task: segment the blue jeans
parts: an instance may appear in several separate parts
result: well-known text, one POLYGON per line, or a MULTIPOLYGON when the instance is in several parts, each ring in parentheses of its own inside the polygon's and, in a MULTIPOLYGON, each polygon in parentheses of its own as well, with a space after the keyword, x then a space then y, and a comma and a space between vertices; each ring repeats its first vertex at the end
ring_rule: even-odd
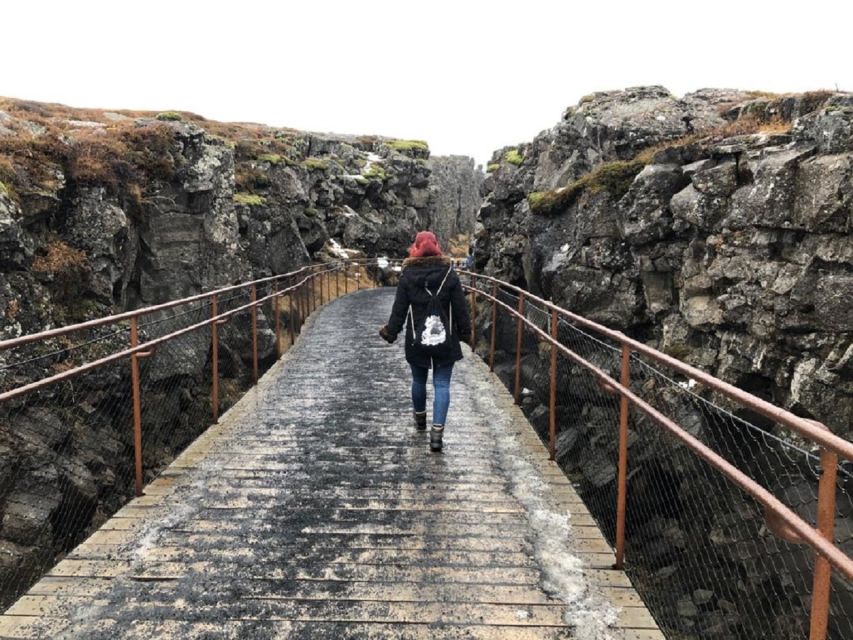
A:
MULTIPOLYGON (((446 365, 434 366, 433 371, 434 398, 433 403, 433 424, 444 425, 446 420, 450 401, 450 382, 453 366, 452 362, 446 365)), ((412 374, 412 399, 415 412, 424 412, 426 408, 426 399, 427 391, 426 387, 429 369, 410 363, 412 374)))

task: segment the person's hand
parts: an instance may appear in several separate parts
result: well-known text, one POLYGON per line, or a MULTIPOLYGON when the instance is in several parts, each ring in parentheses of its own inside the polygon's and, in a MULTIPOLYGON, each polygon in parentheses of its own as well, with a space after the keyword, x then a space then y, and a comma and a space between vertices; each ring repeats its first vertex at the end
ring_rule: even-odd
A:
POLYGON ((389 331, 387 326, 384 326, 379 329, 379 335, 390 344, 396 340, 396 335, 394 335, 389 331))

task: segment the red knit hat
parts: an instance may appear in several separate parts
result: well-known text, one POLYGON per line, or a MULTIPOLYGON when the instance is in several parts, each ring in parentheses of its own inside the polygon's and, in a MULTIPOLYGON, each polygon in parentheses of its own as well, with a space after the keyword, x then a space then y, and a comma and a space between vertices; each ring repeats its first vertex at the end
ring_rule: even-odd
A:
POLYGON ((420 231, 416 236, 414 243, 409 249, 409 257, 439 256, 443 254, 435 234, 429 231, 420 231))

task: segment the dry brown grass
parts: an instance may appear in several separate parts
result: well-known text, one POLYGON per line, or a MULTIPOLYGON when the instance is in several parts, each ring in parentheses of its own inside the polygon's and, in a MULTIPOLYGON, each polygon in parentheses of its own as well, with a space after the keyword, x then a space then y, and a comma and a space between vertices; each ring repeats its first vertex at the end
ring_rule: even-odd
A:
POLYGON ((782 134, 790 132, 791 123, 778 117, 765 120, 752 116, 746 116, 735 121, 713 129, 701 131, 668 140, 646 148, 630 160, 609 162, 596 166, 588 173, 566 186, 547 192, 533 192, 528 195, 528 203, 532 211, 543 214, 560 212, 566 209, 585 193, 594 193, 607 192, 616 200, 625 195, 637 174, 647 165, 653 163, 657 154, 668 149, 687 147, 691 145, 710 146, 726 139, 741 136, 760 134, 782 134))
POLYGON ((792 123, 777 116, 766 119, 757 116, 749 115, 712 130, 700 133, 697 141, 707 141, 711 142, 716 140, 745 135, 766 134, 781 134, 790 132, 792 123))
POLYGON ((142 127, 123 124, 107 130, 84 130, 75 134, 73 150, 69 159, 70 177, 78 183, 87 184, 102 184, 116 188, 120 184, 139 183, 152 178, 170 180, 181 162, 174 148, 174 133, 168 125, 154 124, 142 127))
POLYGON ((32 267, 34 271, 56 275, 63 274, 85 272, 89 270, 89 265, 85 253, 68 245, 68 244, 56 237, 52 237, 46 246, 44 254, 38 256, 33 260, 32 267))
POLYGON ((16 318, 20 310, 20 304, 17 299, 13 299, 8 302, 5 313, 7 320, 14 321, 16 318))
MULTIPOLYGON (((81 109, 59 104, 37 102, 0 97, 0 109, 17 118, 10 126, 18 135, 0 138, 0 181, 12 197, 18 200, 32 193, 58 191, 63 176, 71 183, 106 187, 111 193, 123 199, 133 215, 143 201, 145 186, 154 179, 173 180, 183 160, 174 143, 174 130, 166 120, 173 119, 202 127, 210 137, 222 140, 234 149, 236 179, 239 192, 255 193, 271 186, 267 173, 255 167, 258 162, 292 166, 298 163, 303 153, 297 142, 305 134, 290 128, 277 128, 251 123, 232 123, 209 120, 200 115, 184 111, 164 112, 117 109, 81 109), (104 126, 95 128, 74 127, 69 120, 98 122, 104 126), (33 135, 27 122, 46 128, 45 134, 33 135), (116 121, 106 115, 107 111, 126 116, 129 120, 116 121), (165 112, 171 117, 158 120, 165 112)), ((378 138, 365 137, 359 144, 373 145, 378 138)))

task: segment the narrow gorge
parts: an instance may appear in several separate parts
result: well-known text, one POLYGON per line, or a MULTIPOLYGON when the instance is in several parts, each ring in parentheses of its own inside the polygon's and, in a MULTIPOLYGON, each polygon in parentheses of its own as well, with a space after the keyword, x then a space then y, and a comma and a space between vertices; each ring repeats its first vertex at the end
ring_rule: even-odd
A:
MULTIPOLYGON (((107 111, 0 98, 0 340, 142 307, 236 283, 287 272, 315 261, 381 256, 402 257, 417 230, 429 227, 460 256, 472 245, 475 270, 508 281, 577 314, 618 330, 853 441, 853 94, 831 91, 786 95, 707 88, 678 98, 660 86, 591 93, 531 141, 496 150, 484 172, 471 157, 431 155, 426 141, 315 133, 259 125, 215 122, 188 112, 107 111)), ((628 573, 668 637, 684 640, 742 637, 793 640, 804 636, 812 556, 783 547, 760 509, 680 447, 665 442, 648 420, 631 415, 628 573), (768 570, 763 558, 794 558, 768 570)), ((132 496, 129 367, 123 365, 13 401, 0 409, 0 578, 2 607, 132 496)), ((810 522, 815 518, 814 480, 821 474, 815 451, 768 419, 734 408, 699 384, 649 369, 629 382, 662 404, 696 437, 726 454, 810 522)), ((581 383, 584 372, 564 361, 559 368, 557 459, 612 543, 615 525, 617 401, 603 389, 581 383)), ((209 424, 211 348, 205 336, 165 351, 145 373, 145 393, 161 410, 146 418, 145 471, 150 479, 209 424)), ((80 340, 53 339, 20 351, 0 351, 0 392, 127 346, 129 329, 92 331, 80 340)), ((544 440, 548 431, 549 349, 527 334, 522 343, 522 408, 544 440)), ((223 409, 250 385, 244 330, 236 321, 222 331, 223 409)), ((853 555, 853 468, 843 463, 835 541, 853 555)), ((496 374, 512 388, 517 337, 515 322, 505 316, 496 323, 496 374)), ((612 346, 561 328, 560 336, 617 379, 620 359, 612 346)), ((831 639, 840 640, 853 625, 853 592, 838 583, 831 639)), ((488 359, 492 323, 489 305, 481 300, 476 311, 477 354, 488 359)), ((271 312, 259 317, 261 368, 272 364, 276 350, 271 312)), ((142 329, 148 338, 166 332, 174 317, 164 311, 142 329)), ((530 306, 529 318, 547 328, 548 319, 530 306)))
MULTIPOLYGON (((419 228, 434 227, 445 244, 467 247, 464 236, 473 229, 483 174, 471 158, 431 156, 426 142, 369 136, 318 134, 258 125, 213 122, 191 113, 111 112, 0 98, 0 340, 197 294, 222 286, 287 272, 314 261, 384 255, 400 257, 419 228)), ((108 369, 5 405, 0 413, 0 585, 0 604, 4 604, 133 495, 129 366, 108 369)), ((150 478, 209 424, 210 389, 202 382, 210 367, 209 338, 198 337, 158 354, 158 363, 144 371, 144 394, 160 408, 143 417, 146 478, 150 478)), ((129 332, 97 329, 81 336, 49 340, 29 348, 0 352, 0 389, 6 390, 127 346, 129 332)), ((224 410, 249 386, 250 362, 244 362, 246 326, 223 327, 220 352, 224 410)), ((272 362, 275 350, 271 310, 259 316, 259 349, 262 369, 272 362)), ((142 333, 149 339, 176 328, 172 310, 155 315, 142 333)), ((180 309, 183 315, 204 312, 180 309)))

